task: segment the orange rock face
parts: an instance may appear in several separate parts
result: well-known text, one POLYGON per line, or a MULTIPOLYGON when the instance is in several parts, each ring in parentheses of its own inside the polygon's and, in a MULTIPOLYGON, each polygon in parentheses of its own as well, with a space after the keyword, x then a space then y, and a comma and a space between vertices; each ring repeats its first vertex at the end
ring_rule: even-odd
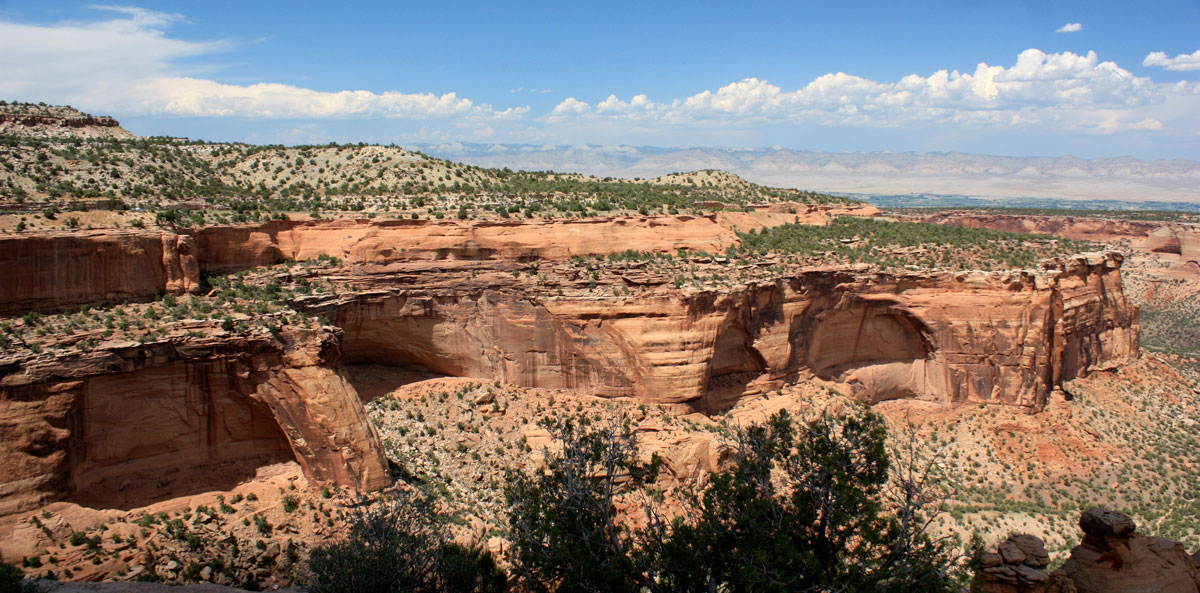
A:
POLYGON ((152 299, 162 293, 182 294, 199 288, 199 268, 195 255, 195 241, 189 236, 163 232, 99 230, 72 232, 26 233, 0 236, 0 305, 0 315, 20 315, 30 311, 58 311, 69 307, 106 301, 114 303, 152 299))
POLYGON ((732 227, 717 220, 717 216, 679 216, 664 217, 610 218, 540 221, 450 221, 402 220, 274 221, 255 226, 207 227, 190 231, 200 249, 200 266, 206 270, 224 272, 294 260, 305 260, 327 254, 357 265, 384 265, 397 262, 441 260, 512 260, 567 259, 576 255, 607 254, 628 250, 666 252, 682 249, 719 252, 739 241, 732 227))
MULTIPOLYGON (((790 381, 815 376, 838 383, 865 402, 914 397, 943 402, 995 402, 1040 411, 1061 382, 1137 356, 1138 317, 1123 294, 1120 254, 1092 254, 1058 262, 1046 270, 976 273, 877 272, 866 269, 807 269, 777 278, 708 291, 670 288, 643 270, 628 268, 620 292, 562 294, 521 271, 527 262, 562 260, 578 254, 687 249, 719 252, 738 240, 730 222, 702 216, 540 222, 392 221, 275 222, 257 226, 208 228, 179 234, 123 231, 30 234, 0 239, 0 312, 11 315, 98 302, 148 299, 159 293, 196 291, 200 270, 223 271, 330 254, 351 264, 333 272, 338 282, 366 289, 322 297, 298 297, 293 307, 330 318, 342 331, 290 329, 247 337, 187 338, 69 354, 14 357, 0 369, 0 516, 61 499, 108 507, 179 494, 191 487, 239 480, 261 464, 294 458, 312 479, 372 489, 387 481, 382 449, 341 369, 344 362, 418 367, 449 375, 504 381, 522 386, 564 388, 717 412, 790 381)), ((568 264, 562 261, 557 282, 582 282, 568 264)))
POLYGON ((902 217, 906 219, 971 228, 985 228, 1010 232, 1043 234, 1079 240, 1110 241, 1128 238, 1136 249, 1179 256, 1184 262, 1200 264, 1200 228, 1196 225, 1080 217, 1056 217, 980 214, 965 212, 941 212, 925 216, 902 217))
POLYGON ((805 374, 845 383, 857 398, 872 402, 901 398, 921 398, 949 402, 992 402, 1019 405, 1037 412, 1061 382, 1137 356, 1138 319, 1121 289, 1119 253, 1078 257, 1041 272, 904 274, 819 270, 721 292, 657 292, 639 296, 558 296, 523 285, 519 280, 422 279, 422 274, 379 273, 373 286, 383 289, 303 301, 297 306, 328 317, 347 333, 344 345, 347 361, 422 367, 443 374, 501 380, 524 386, 580 389, 600 395, 663 403, 685 403, 705 413, 729 408, 740 397, 761 393, 805 374))
POLYGON ((295 459, 311 479, 368 489, 386 484, 386 461, 357 395, 341 372, 337 332, 291 329, 272 337, 207 338, 178 343, 162 342, 54 358, 40 357, 9 365, 0 378, 0 516, 37 507, 58 499, 101 508, 140 506, 150 501, 233 483, 252 475, 256 466, 295 459))

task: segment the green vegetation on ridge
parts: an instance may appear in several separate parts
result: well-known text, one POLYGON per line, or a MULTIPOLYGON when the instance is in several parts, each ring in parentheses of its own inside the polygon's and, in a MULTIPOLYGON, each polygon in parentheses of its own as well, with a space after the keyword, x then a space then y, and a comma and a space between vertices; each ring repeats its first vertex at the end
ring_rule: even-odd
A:
POLYGON ((698 202, 710 209, 725 203, 740 206, 787 201, 802 203, 848 203, 852 201, 819 193, 763 187, 717 171, 674 174, 654 180, 599 179, 579 175, 490 169, 460 164, 392 146, 365 145, 261 146, 167 138, 120 139, 48 138, 9 135, 0 137, 0 209, 18 212, 107 210, 119 212, 135 208, 156 213, 155 222, 183 226, 253 222, 285 217, 283 213, 304 213, 318 219, 346 215, 371 218, 376 216, 412 218, 547 217, 696 212, 698 202))
POLYGON ((824 263, 870 263, 886 268, 911 266, 954 270, 1022 268, 1034 267, 1040 259, 1074 254, 1099 248, 1095 243, 1065 239, 1056 239, 983 229, 973 229, 926 223, 901 222, 865 217, 840 216, 825 226, 791 224, 738 234, 744 243, 734 254, 762 255, 774 252, 799 255, 824 263))

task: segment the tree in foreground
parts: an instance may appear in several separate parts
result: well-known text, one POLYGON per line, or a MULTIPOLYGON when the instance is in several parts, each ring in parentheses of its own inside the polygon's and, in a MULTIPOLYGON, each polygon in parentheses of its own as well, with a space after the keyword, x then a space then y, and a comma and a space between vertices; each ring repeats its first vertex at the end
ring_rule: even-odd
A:
POLYGON ((947 541, 931 539, 927 533, 929 523, 922 511, 931 502, 937 467, 914 455, 893 461, 886 447, 887 430, 882 418, 866 409, 855 409, 843 416, 825 415, 810 423, 796 422, 784 411, 761 423, 736 431, 732 466, 711 476, 708 487, 695 499, 692 516, 677 517, 668 527, 659 522, 657 537, 650 538, 651 555, 658 560, 656 589, 663 591, 789 591, 936 592, 958 590, 965 576, 958 568, 959 558, 947 541))
POLYGON ((540 591, 769 592, 816 591, 933 592, 960 590, 965 577, 953 545, 928 536, 929 519, 923 512, 934 501, 940 478, 935 464, 917 455, 912 441, 906 455, 890 456, 886 446, 887 429, 881 416, 858 407, 843 415, 825 415, 810 423, 796 422, 785 412, 733 433, 731 465, 711 476, 705 490, 683 500, 684 513, 668 519, 651 509, 649 525, 636 529, 618 517, 616 501, 621 491, 651 482, 658 463, 638 464, 635 436, 626 422, 598 424, 583 416, 547 424, 561 452, 548 454, 546 471, 531 476, 514 474, 508 490, 515 570, 529 588, 540 591))
POLYGON ((311 593, 431 593, 438 592, 461 593, 490 593, 504 591, 507 579, 487 550, 476 546, 465 546, 450 541, 443 521, 430 502, 414 495, 380 504, 351 518, 346 539, 313 548, 309 557, 310 585, 311 593))
POLYGON ((653 481, 659 465, 657 458, 648 464, 638 463, 636 440, 628 419, 620 418, 598 421, 585 414, 565 419, 548 418, 542 422, 562 451, 548 455, 545 470, 532 475, 510 472, 506 496, 510 509, 510 536, 513 547, 513 571, 527 588, 535 591, 580 592, 603 591, 617 593, 640 591, 646 584, 646 567, 642 555, 636 553, 636 534, 619 518, 616 502, 621 493, 653 481))
POLYGON ((37 593, 42 590, 36 583, 24 579, 24 576, 19 568, 7 563, 0 562, 0 593, 37 593))

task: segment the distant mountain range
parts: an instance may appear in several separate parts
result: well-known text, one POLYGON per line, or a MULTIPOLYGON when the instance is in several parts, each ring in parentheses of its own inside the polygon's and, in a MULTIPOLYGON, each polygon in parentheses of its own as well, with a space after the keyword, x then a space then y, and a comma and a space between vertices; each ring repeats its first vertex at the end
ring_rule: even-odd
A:
POLYGON ((761 184, 867 197, 884 196, 896 198, 926 194, 990 199, 1021 198, 1142 202, 1149 201, 1200 203, 1200 162, 1181 159, 1146 161, 1130 157, 1087 159, 1072 157, 1014 157, 958 153, 837 153, 783 149, 667 148, 636 146, 574 146, 452 143, 414 144, 406 146, 438 157, 488 167, 582 173, 599 176, 654 178, 667 173, 711 169, 725 170, 761 184))

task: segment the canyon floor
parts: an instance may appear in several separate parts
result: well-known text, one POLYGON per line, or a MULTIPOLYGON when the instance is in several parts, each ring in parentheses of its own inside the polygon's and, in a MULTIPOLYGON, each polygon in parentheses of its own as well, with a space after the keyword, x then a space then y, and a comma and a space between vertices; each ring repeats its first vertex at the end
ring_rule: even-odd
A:
MULTIPOLYGON (((537 471, 554 444, 540 420, 576 414, 627 419, 636 430, 642 456, 666 461, 657 486, 671 497, 697 491, 730 457, 730 432, 784 409, 803 419, 868 405, 888 421, 892 451, 934 461, 944 505, 932 529, 965 542, 978 532, 989 549, 1015 532, 1038 535, 1059 564, 1077 542, 1080 510, 1099 505, 1128 512, 1145 532, 1200 549, 1200 226, 1171 217, 978 211, 884 211, 835 196, 759 186, 714 170, 632 181, 482 169, 381 146, 264 147, 128 137, 115 123, 60 109, 0 130, 0 276, 0 490, 0 556, 32 577, 79 581, 198 583, 258 590, 302 584, 308 548, 341 537, 347 517, 401 492, 420 491, 440 499, 458 540, 480 543, 506 558, 505 471, 537 471)), ((625 512, 649 503, 642 492, 623 498, 625 512)))

